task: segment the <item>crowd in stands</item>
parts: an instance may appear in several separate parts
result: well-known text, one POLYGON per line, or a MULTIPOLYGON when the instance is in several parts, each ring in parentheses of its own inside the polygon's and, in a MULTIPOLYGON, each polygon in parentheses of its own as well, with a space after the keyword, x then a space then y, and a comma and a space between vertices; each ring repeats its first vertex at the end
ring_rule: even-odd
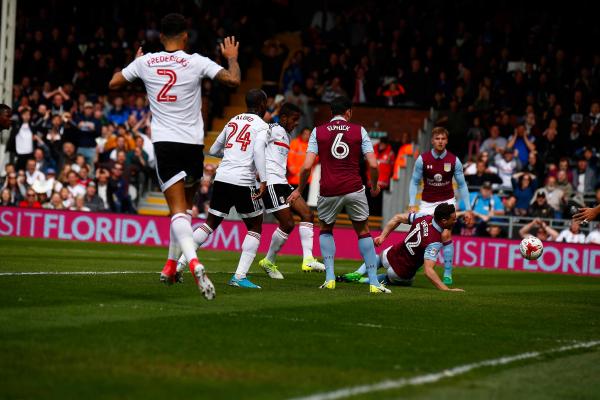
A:
MULTIPOLYGON (((268 121, 277 122, 279 106, 287 101, 298 105, 304 113, 290 153, 290 177, 292 184, 313 123, 313 107, 345 94, 358 106, 433 108, 437 123, 450 131, 449 148, 464 161, 466 178, 472 192, 469 200, 479 215, 477 227, 457 226, 461 232, 495 235, 494 215, 532 216, 544 220, 570 217, 572 208, 600 199, 598 172, 600 145, 600 55, 597 47, 584 45, 595 37, 594 15, 548 5, 541 10, 535 4, 483 3, 364 2, 328 2, 329 9, 306 8, 293 1, 287 5, 266 1, 261 13, 254 6, 250 14, 241 9, 232 14, 226 3, 211 8, 188 5, 184 13, 190 16, 190 48, 221 62, 217 43, 227 34, 235 34, 242 42, 240 61, 243 73, 254 56, 262 61, 263 88, 269 95, 268 121), (285 28, 284 17, 293 8, 295 19, 290 26, 302 29, 302 48, 292 50, 276 40, 262 40, 285 28), (258 21, 267 21, 265 30, 257 29, 258 21)), ((137 13, 125 8, 106 14, 116 29, 106 29, 107 24, 85 24, 85 17, 66 23, 58 17, 61 12, 42 7, 35 16, 31 10, 19 9, 15 57, 14 122, 8 146, 12 158, 2 182, 2 204, 135 212, 135 199, 153 182, 153 159, 147 102, 139 85, 132 85, 125 94, 107 92, 107 83, 114 70, 128 64, 142 42, 145 52, 160 49, 156 23, 163 7, 156 0, 154 12, 137 13)), ((382 140, 374 146, 380 165, 381 184, 384 189, 406 163, 405 155, 415 154, 409 133, 396 140, 382 140)), ((203 113, 208 127, 213 116, 221 116, 229 92, 207 80, 203 84, 203 113)), ((197 212, 202 214, 210 197, 210 178, 215 166, 208 166, 205 182, 196 197, 197 212)), ((372 214, 380 213, 375 201, 372 214)))

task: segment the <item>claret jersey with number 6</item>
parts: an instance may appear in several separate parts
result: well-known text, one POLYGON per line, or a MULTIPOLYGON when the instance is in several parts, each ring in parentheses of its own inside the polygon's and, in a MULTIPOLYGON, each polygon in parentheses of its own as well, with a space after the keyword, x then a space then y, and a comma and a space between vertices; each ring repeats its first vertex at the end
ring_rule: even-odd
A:
POLYGON ((206 57, 195 54, 189 54, 182 50, 171 52, 164 51, 155 53, 148 53, 136 59, 121 71, 125 79, 131 82, 137 78, 142 80, 146 88, 152 114, 151 126, 153 142, 174 142, 199 145, 204 144, 204 128, 201 113, 201 84, 203 78, 214 78, 222 67, 206 57))
POLYGON ((232 118, 225 126, 213 145, 210 150, 211 154, 222 158, 216 172, 215 181, 224 182, 240 186, 254 186, 256 183, 256 175, 257 171, 254 158, 254 144, 265 146, 268 138, 269 126, 261 117, 255 114, 247 113, 242 113, 232 118))
POLYGON ((339 196, 359 191, 363 188, 360 172, 360 161, 366 153, 373 152, 373 146, 365 129, 359 125, 347 122, 342 116, 336 116, 329 122, 312 130, 307 151, 318 154, 321 165, 320 196, 328 197, 339 196))

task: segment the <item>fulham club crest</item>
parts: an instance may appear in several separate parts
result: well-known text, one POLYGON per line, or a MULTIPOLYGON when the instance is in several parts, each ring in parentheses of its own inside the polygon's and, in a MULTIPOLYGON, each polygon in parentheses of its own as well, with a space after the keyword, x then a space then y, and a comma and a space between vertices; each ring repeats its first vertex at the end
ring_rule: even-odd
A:
POLYGON ((450 172, 451 170, 451 163, 444 163, 444 172, 450 172))

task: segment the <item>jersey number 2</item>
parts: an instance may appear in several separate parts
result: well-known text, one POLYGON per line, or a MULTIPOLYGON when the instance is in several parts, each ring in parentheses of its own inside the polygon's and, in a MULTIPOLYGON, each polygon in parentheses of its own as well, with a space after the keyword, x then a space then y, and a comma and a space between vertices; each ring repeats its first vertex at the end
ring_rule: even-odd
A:
POLYGON ((169 90, 173 87, 177 80, 177 76, 175 71, 168 69, 157 69, 157 74, 163 76, 168 76, 168 82, 164 85, 160 91, 157 96, 157 102, 174 102, 177 100, 177 96, 168 94, 169 90))
POLYGON ((422 239, 419 225, 417 225, 406 237, 404 242, 406 247, 410 254, 414 256, 415 254, 413 248, 418 247, 420 244, 422 239), (411 240, 414 236, 414 240, 412 242, 411 240))
POLYGON ((235 140, 235 142, 240 143, 242 151, 246 151, 248 146, 251 142, 249 129, 251 124, 245 124, 241 130, 237 134, 239 128, 237 124, 231 121, 228 125, 232 130, 227 137, 225 148, 229 148, 233 147, 233 143, 229 142, 236 133, 237 133, 235 140))

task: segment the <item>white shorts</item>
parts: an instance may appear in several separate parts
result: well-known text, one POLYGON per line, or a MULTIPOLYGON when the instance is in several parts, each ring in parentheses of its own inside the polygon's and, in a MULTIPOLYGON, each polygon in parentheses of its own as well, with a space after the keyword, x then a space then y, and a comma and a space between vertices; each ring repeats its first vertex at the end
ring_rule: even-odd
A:
POLYGON ((415 278, 408 279, 404 279, 399 277, 393 269, 389 263, 387 256, 388 251, 393 247, 391 246, 384 250, 381 254, 381 258, 382 264, 386 269, 386 273, 389 283, 393 285, 406 286, 411 286, 415 278))
POLYGON ((356 192, 350 193, 344 195, 328 197, 320 196, 318 198, 317 206, 318 218, 324 223, 329 225, 334 223, 338 214, 345 207, 351 221, 356 222, 366 221, 369 216, 369 209, 364 186, 362 189, 356 192))
POLYGON ((439 205, 445 203, 454 205, 456 209, 456 200, 455 198, 451 198, 451 199, 443 201, 436 202, 430 203, 425 201, 421 201, 419 205, 419 209, 418 212, 421 213, 428 215, 434 215, 435 208, 439 205))

